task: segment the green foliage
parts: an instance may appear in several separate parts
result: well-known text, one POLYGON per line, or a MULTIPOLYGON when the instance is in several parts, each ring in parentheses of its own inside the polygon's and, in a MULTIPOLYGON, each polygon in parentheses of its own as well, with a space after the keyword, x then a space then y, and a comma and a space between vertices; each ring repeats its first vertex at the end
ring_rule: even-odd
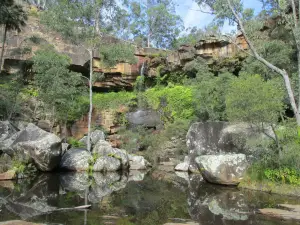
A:
POLYGON ((211 24, 209 25, 203 29, 200 29, 196 27, 190 27, 186 28, 185 33, 178 38, 173 42, 173 48, 177 49, 182 45, 188 45, 193 46, 200 40, 204 40, 210 37, 211 36, 221 37, 221 32, 220 27, 214 24, 211 24))
POLYGON ((38 17, 39 16, 39 12, 37 7, 33 6, 31 6, 28 12, 29 15, 34 17, 38 17))
POLYGON ((189 87, 177 85, 173 86, 174 85, 170 85, 166 87, 156 87, 149 89, 145 92, 145 95, 149 105, 155 110, 159 111, 165 121, 172 122, 177 119, 191 119, 194 115, 194 111, 192 93, 192 89, 189 87))
POLYGON ((15 173, 20 174, 24 173, 26 166, 24 163, 16 160, 14 161, 13 162, 13 169, 17 172, 15 173))
POLYGON ((104 64, 106 66, 111 67, 115 65, 119 62, 125 62, 130 64, 134 64, 138 61, 137 60, 134 55, 135 51, 134 47, 128 44, 120 43, 116 43, 118 44, 110 45, 103 45, 100 49, 101 60, 104 64))
POLYGON ((97 160, 100 156, 99 157, 98 153, 93 153, 91 158, 89 160, 89 166, 87 172, 89 175, 90 177, 93 173, 93 167, 97 160))
POLYGON ((81 99, 84 92, 84 88, 82 79, 80 73, 70 72, 68 68, 70 64, 70 59, 68 56, 55 52, 53 48, 49 47, 42 50, 38 50, 33 58, 34 65, 33 66, 33 71, 35 72, 35 76, 34 85, 38 88, 39 96, 38 96, 55 114, 56 118, 62 121, 66 121, 75 120, 77 115, 81 114, 77 112, 82 110, 82 105, 86 105, 84 100, 81 99))
POLYGON ((23 9, 22 5, 15 4, 13 0, 3 0, 5 1, 1 2, 0 9, 0 25, 5 25, 5 26, 8 31, 13 30, 15 30, 19 32, 21 31, 21 27, 26 25, 27 15, 25 11, 23 9))
POLYGON ((293 169, 285 168, 282 169, 276 169, 272 170, 270 169, 266 169, 264 172, 265 177, 269 180, 273 181, 274 182, 278 182, 290 184, 296 185, 300 185, 300 172, 293 169))
POLYGON ((232 74, 226 73, 217 77, 205 78, 200 82, 193 87, 193 104, 194 102, 197 117, 204 121, 208 120, 215 121, 221 120, 220 121, 228 119, 225 111, 226 107, 225 98, 226 93, 229 89, 230 84, 234 77, 232 74))
POLYGON ((20 112, 21 108, 22 100, 20 94, 22 91, 24 85, 23 82, 23 77, 19 74, 15 74, 10 76, 7 80, 3 79, 0 82, 0 119, 6 120, 4 119, 6 119, 10 120, 13 116, 20 112))
POLYGON ((284 96, 284 92, 281 86, 278 82, 273 81, 265 81, 258 75, 254 75, 250 76, 246 76, 233 80, 227 93, 226 98, 226 112, 229 120, 232 121, 244 122, 248 122, 252 124, 259 124, 263 123, 270 124, 277 123, 281 112, 283 112, 284 108, 283 100, 284 96))
POLYGON ((128 92, 123 91, 119 92, 99 93, 94 94, 93 97, 93 103, 96 108, 102 110, 106 110, 108 109, 115 110, 122 106, 131 106, 136 104, 136 94, 133 92, 128 92))
POLYGON ((75 138, 73 137, 69 137, 67 141, 69 145, 70 145, 75 148, 77 147, 81 148, 79 147, 85 147, 84 143, 80 142, 75 138))
POLYGON ((175 10, 175 6, 172 0, 154 1, 138 1, 132 0, 129 5, 130 25, 130 29, 133 36, 140 39, 143 47, 147 46, 149 42, 153 46, 160 48, 170 48, 172 44, 175 39, 179 34, 182 29, 183 25, 181 18, 176 14, 175 10))
POLYGON ((186 72, 182 71, 169 72, 161 76, 161 69, 164 67, 162 66, 157 68, 158 72, 156 80, 158 86, 159 85, 177 84, 184 84, 185 80, 187 79, 188 75, 186 72))
POLYGON ((16 174, 18 174, 20 177, 25 176, 31 176, 35 173, 37 172, 36 166, 32 164, 29 160, 25 160, 13 159, 12 165, 14 170, 15 170, 16 174))

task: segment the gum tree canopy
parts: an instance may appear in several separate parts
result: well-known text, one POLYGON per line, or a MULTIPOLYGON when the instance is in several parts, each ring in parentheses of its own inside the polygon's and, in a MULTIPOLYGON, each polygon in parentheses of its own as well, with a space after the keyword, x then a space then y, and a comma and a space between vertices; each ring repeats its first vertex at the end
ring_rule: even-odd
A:
MULTIPOLYGON (((253 10, 249 9, 244 9, 243 4, 241 0, 195 0, 199 5, 201 7, 209 10, 209 12, 215 15, 215 21, 221 25, 227 20, 231 24, 237 24, 240 30, 243 34, 250 49, 252 57, 253 57, 264 65, 281 76, 284 82, 289 101, 290 104, 296 118, 298 126, 300 126, 300 93, 298 90, 298 97, 294 96, 297 89, 293 89, 290 78, 292 77, 287 71, 279 66, 273 64, 261 55, 258 51, 253 39, 250 38, 250 33, 248 33, 246 27, 253 18, 253 10)), ((294 43, 297 47, 298 63, 298 70, 297 87, 299 90, 300 82, 300 39, 299 18, 298 16, 300 7, 298 7, 299 3, 294 0, 283 0, 279 1, 273 0, 260 0, 267 8, 267 15, 280 18, 277 22, 285 25, 287 29, 293 34, 294 39, 294 43)))
POLYGON ((129 3, 130 22, 131 26, 130 29, 135 39, 141 39, 142 41, 147 40, 147 47, 151 47, 151 45, 155 47, 162 48, 169 48, 178 36, 183 27, 183 23, 181 19, 175 12, 175 3, 171 0, 145 0, 139 1, 134 0, 129 3))

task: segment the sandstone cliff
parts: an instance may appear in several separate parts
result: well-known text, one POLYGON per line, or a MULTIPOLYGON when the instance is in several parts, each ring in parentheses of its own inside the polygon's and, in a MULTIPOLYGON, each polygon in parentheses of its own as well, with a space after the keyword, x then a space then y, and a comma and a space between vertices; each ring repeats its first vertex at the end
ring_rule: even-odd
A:
MULTIPOLYGON (((186 63, 191 61, 198 57, 206 59, 229 58, 235 56, 241 49, 245 50, 249 49, 243 35, 237 35, 234 45, 228 41, 211 36, 205 40, 201 40, 194 46, 183 45, 177 50, 169 51, 151 48, 140 48, 136 47, 135 55, 137 59, 137 63, 133 65, 126 63, 121 63, 112 68, 102 68, 99 62, 99 55, 95 52, 93 63, 94 71, 104 72, 104 79, 95 83, 94 86, 95 90, 103 91, 104 90, 121 90, 119 89, 132 90, 135 80, 141 73, 141 69, 144 65, 144 74, 152 77, 157 75, 157 67, 164 65, 166 71, 172 71, 182 69, 186 63)), ((24 68, 24 62, 27 62, 33 55, 35 51, 46 45, 53 45, 57 51, 67 55, 71 58, 72 62, 70 69, 87 76, 89 65, 89 59, 87 51, 82 47, 71 44, 63 40, 60 35, 54 32, 49 32, 44 26, 40 24, 38 18, 30 16, 26 27, 24 27, 20 33, 14 32, 9 32, 5 49, 5 57, 4 69, 9 72, 15 72, 24 68)), ((0 30, 0 35, 2 35, 3 30, 0 30)))

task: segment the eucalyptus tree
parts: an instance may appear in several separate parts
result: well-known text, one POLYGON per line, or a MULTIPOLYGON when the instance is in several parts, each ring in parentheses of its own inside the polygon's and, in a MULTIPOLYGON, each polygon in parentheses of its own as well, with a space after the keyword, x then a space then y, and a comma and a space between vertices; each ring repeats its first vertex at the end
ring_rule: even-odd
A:
POLYGON ((109 61, 108 66, 115 64, 119 61, 123 61, 126 62, 134 60, 134 50, 122 43, 116 44, 117 40, 113 36, 118 33, 120 18, 116 18, 121 10, 119 5, 119 1, 115 0, 76 0, 72 1, 64 0, 59 0, 48 6, 47 10, 43 13, 42 22, 50 28, 60 33, 64 39, 84 48, 89 53, 89 69, 90 73, 88 78, 89 84, 89 100, 90 102, 88 118, 88 137, 87 146, 88 150, 91 150, 90 140, 91 122, 93 106, 92 97, 93 93, 92 88, 94 79, 93 74, 93 62, 94 54, 98 52, 105 67, 107 61, 109 61), (107 51, 107 47, 111 47, 111 51, 107 51), (104 47, 106 51, 101 51, 104 47), (125 46, 124 48, 120 48, 120 46, 125 46), (126 55, 123 51, 127 51, 126 55))
POLYGON ((4 27, 2 47, 0 59, 1 67, 0 69, 2 70, 4 60, 4 56, 5 46, 7 36, 7 32, 14 30, 18 31, 19 32, 21 31, 21 27, 26 25, 27 15, 22 6, 17 4, 15 4, 13 0, 3 0, 0 5, 0 25, 4 27))
POLYGON ((129 3, 129 12, 131 16, 131 32, 135 38, 142 38, 143 40, 147 40, 147 48, 154 44, 154 47, 169 48, 178 36, 183 28, 183 24, 182 20, 180 16, 176 15, 174 2, 171 0, 144 0, 140 1, 134 0, 129 3))
POLYGON ((35 73, 34 82, 36 88, 38 92, 38 96, 43 103, 51 108, 53 120, 52 128, 56 118, 57 119, 66 125, 66 124, 69 119, 70 112, 72 107, 76 102, 80 96, 84 93, 83 82, 79 73, 72 72, 67 68, 70 66, 71 60, 67 55, 60 54, 55 51, 53 47, 47 47, 37 51, 32 59, 34 63, 33 66, 33 72, 35 73))
MULTIPOLYGON (((290 77, 291 77, 285 69, 272 63, 260 54, 257 49, 251 36, 251 33, 247 32, 245 25, 252 17, 254 11, 250 9, 244 9, 242 1, 238 0, 194 0, 199 4, 200 8, 204 6, 211 11, 208 11, 216 16, 216 20, 219 24, 223 24, 225 20, 228 20, 230 24, 237 24, 240 30, 243 34, 251 52, 252 57, 253 57, 267 67, 281 76, 284 82, 289 101, 297 121, 298 126, 300 126, 300 93, 299 91, 298 102, 296 101, 295 91, 292 87, 290 77)), ((279 1, 275 0, 262 0, 268 8, 269 15, 276 16, 281 19, 276 22, 283 24, 292 31, 297 48, 298 60, 298 89, 300 86, 300 34, 298 12, 300 8, 296 3, 295 0, 283 0, 279 1)))

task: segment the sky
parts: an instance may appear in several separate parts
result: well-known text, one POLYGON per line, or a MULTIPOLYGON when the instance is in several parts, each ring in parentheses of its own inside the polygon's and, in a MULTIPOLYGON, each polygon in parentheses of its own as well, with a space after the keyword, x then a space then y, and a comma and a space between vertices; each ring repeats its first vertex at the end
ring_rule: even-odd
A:
MULTIPOLYGON (((184 24, 186 28, 195 26, 199 28, 203 28, 213 21, 213 16, 208 14, 197 11, 200 7, 192 0, 174 0, 177 6, 176 7, 176 11, 178 15, 180 15, 183 20, 184 24)), ((254 8, 256 13, 260 11, 262 6, 260 2, 257 0, 243 0, 245 8, 254 8)), ((233 30, 235 30, 235 27, 233 27, 227 24, 225 24, 223 28, 222 32, 227 33, 228 33, 233 30)))

